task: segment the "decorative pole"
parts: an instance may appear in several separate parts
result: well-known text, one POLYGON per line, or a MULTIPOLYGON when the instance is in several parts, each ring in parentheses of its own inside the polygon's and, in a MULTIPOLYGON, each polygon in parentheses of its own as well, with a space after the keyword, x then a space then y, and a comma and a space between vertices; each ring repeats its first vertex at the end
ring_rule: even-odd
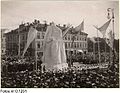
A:
MULTIPOLYGON (((71 37, 72 36, 71 40, 72 40, 71 44, 71 48, 72 50, 73 46, 75 39, 76 33, 75 35, 74 28, 70 29, 72 30, 71 33, 72 33, 71 37)), ((71 68, 72 65, 73 67, 73 61, 72 63, 73 59, 72 61, 73 56, 72 55, 72 51, 70 51, 70 60, 69 67, 71 68)))
POLYGON ((21 40, 20 35, 20 28, 21 30, 20 26, 18 32, 19 39, 18 42, 19 40, 18 45, 18 56, 20 59, 20 47, 21 49, 20 44, 20 38, 21 40))
MULTIPOLYGON (((107 52, 106 46, 106 42, 104 44, 105 46, 105 55, 104 53, 105 59, 105 63, 106 61, 106 54, 107 56, 106 50, 107 52)), ((106 41, 106 36, 103 36, 104 40, 105 39, 105 41, 106 41), (104 38, 104 37, 105 37, 105 38, 104 38)))
POLYGON ((97 38, 98 46, 98 50, 99 60, 99 64, 101 61, 101 57, 100 48, 99 39, 98 32, 98 28, 97 30, 97 38))
POLYGON ((95 61, 95 43, 93 41, 93 58, 95 61))
POLYGON ((108 17, 108 19, 112 19, 112 26, 113 38, 113 43, 112 41, 113 47, 112 45, 113 49, 112 51, 113 53, 113 57, 112 55, 113 61, 112 59, 113 62, 112 63, 114 64, 114 36, 115 38, 114 31, 114 17, 115 19, 114 14, 114 8, 109 8, 107 9, 108 13, 107 19, 108 17), (110 13, 111 11, 111 15, 110 17, 110 13))
MULTIPOLYGON (((73 45, 75 40, 75 35, 72 36, 72 41, 71 46, 73 49, 73 45)), ((70 68, 73 64, 72 60, 73 61, 72 59, 74 57, 72 56, 72 52, 71 50, 71 54, 70 63, 70 68)))
MULTIPOLYGON (((37 36, 36 34, 35 41, 35 66, 36 70, 35 68, 36 72, 38 71, 38 67, 37 58, 38 58, 37 53, 37 36)), ((35 30, 37 26, 35 24, 35 30)), ((37 34, 38 34, 38 33, 37 32, 37 34)))

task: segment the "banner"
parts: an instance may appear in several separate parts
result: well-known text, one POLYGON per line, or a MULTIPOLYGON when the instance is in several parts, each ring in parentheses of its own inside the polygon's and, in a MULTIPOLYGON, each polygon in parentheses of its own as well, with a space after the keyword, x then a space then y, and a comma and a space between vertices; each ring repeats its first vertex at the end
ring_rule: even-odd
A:
POLYGON ((95 26, 94 27, 100 31, 103 35, 103 37, 104 37, 107 29, 111 21, 111 19, 108 21, 100 27, 99 28, 95 26))
POLYGON ((24 55, 32 41, 34 40, 37 34, 37 30, 35 28, 31 27, 30 28, 28 33, 27 42, 27 43, 23 52, 22 58, 23 56, 24 58, 24 55))
POLYGON ((75 27, 75 31, 78 32, 80 32, 84 30, 84 19, 81 24, 79 26, 75 27))

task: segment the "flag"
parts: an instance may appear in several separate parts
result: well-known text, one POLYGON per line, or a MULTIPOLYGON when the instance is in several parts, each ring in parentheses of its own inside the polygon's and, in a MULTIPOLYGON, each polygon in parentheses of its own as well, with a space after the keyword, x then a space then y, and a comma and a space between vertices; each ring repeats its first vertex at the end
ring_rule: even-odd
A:
POLYGON ((75 26, 75 31, 80 32, 84 30, 84 19, 81 24, 76 27, 75 26))
POLYGON ((28 34, 27 43, 23 52, 22 58, 23 56, 24 58, 24 55, 32 41, 34 40, 37 34, 37 30, 35 28, 31 27, 30 28, 28 34))
POLYGON ((94 38, 95 37, 90 38, 90 39, 93 43, 97 43, 96 42, 94 38))
POLYGON ((109 39, 106 39, 106 42, 108 45, 109 46, 112 48, 113 51, 113 41, 114 39, 112 31, 111 30, 108 34, 109 39))
POLYGON ((103 35, 104 36, 109 25, 111 21, 111 19, 108 21, 100 27, 99 28, 95 26, 94 27, 100 31, 103 35))

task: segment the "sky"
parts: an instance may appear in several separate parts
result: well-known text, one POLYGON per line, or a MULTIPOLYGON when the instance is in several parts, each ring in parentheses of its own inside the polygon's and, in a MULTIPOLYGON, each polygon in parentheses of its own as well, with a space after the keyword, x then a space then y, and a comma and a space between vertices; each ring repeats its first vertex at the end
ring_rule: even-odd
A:
MULTIPOLYGON (((40 20, 41 24, 45 19, 48 23, 53 21, 54 22, 57 24, 62 24, 60 25, 67 24, 71 24, 75 27, 78 26, 84 19, 84 33, 85 31, 88 35, 88 37, 96 37, 97 32, 93 25, 97 25, 99 27, 103 25, 104 23, 108 21, 107 16, 107 8, 114 8, 115 18, 115 38, 118 38, 119 26, 119 5, 118 1, 79 1, 2 1, 1 6, 1 16, 2 20, 1 23, 2 28, 14 29, 18 27, 22 22, 33 22, 35 18, 36 19, 40 20)), ((110 24, 106 34, 112 29, 112 21, 111 24, 110 24)), ((99 31, 99 36, 102 37, 102 35, 99 31)))

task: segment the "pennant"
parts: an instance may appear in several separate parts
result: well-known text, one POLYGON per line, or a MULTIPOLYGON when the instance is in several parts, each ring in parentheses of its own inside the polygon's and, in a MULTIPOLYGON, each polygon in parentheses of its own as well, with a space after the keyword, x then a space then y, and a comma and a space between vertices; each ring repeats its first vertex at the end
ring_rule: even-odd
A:
POLYGON ((37 30, 35 28, 31 27, 30 28, 28 34, 27 43, 23 52, 22 58, 23 56, 24 58, 24 55, 32 41, 34 40, 37 34, 37 30))
POLYGON ((97 43, 96 42, 94 38, 95 37, 90 38, 90 39, 93 43, 97 43))
POLYGON ((106 32, 106 31, 111 21, 111 19, 108 21, 100 27, 99 28, 95 26, 94 27, 100 31, 103 35, 104 37, 106 32))

